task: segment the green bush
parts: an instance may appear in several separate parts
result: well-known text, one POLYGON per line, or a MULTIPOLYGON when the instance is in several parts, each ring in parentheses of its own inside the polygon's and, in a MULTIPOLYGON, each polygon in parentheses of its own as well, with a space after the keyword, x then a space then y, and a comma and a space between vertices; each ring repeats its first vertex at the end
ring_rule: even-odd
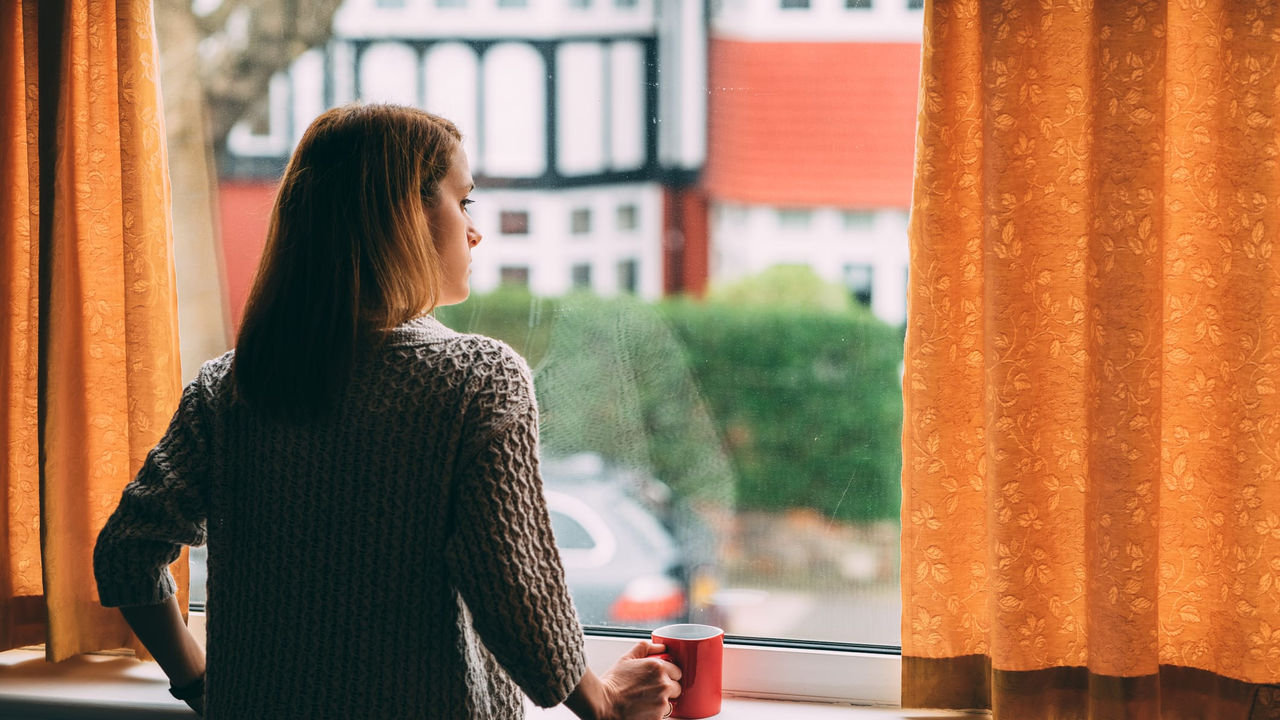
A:
POLYGON ((553 455, 592 451, 621 464, 647 468, 684 498, 754 509, 813 508, 833 518, 848 520, 896 519, 899 499, 902 334, 858 307, 843 310, 674 300, 650 304, 627 298, 605 300, 589 296, 537 300, 524 292, 504 290, 438 311, 443 322, 459 330, 498 336, 526 356, 534 370, 542 416, 542 448, 553 455))

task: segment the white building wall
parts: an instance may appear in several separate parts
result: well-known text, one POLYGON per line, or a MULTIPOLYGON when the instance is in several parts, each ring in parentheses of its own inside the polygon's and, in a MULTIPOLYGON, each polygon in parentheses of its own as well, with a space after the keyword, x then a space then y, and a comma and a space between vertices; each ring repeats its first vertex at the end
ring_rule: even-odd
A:
POLYGON ((611 103, 609 140, 610 168, 614 170, 632 170, 644 166, 646 151, 645 139, 646 119, 644 111, 645 89, 644 48, 639 42, 613 42, 610 52, 609 62, 611 103))
POLYGON ((481 165, 488 174, 510 177, 536 177, 546 172, 546 68, 541 55, 531 46, 525 43, 510 42, 496 45, 486 52, 483 59, 484 95, 483 104, 484 139, 480 150, 483 160, 481 165))
POLYGON ((530 290, 536 295, 559 296, 572 291, 572 266, 585 263, 591 266, 591 291, 606 297, 620 294, 618 267, 623 261, 636 260, 639 269, 636 295, 652 301, 662 296, 661 218, 662 190, 655 182, 622 185, 555 190, 476 190, 471 213, 484 238, 473 252, 472 291, 483 294, 499 287, 502 267, 528 267, 530 290), (502 235, 499 217, 504 210, 529 212, 529 232, 525 235, 502 235), (591 231, 580 234, 572 233, 571 218, 574 210, 584 208, 591 210, 591 231), (631 229, 620 229, 617 224, 619 206, 635 205, 637 225, 631 229))
POLYGON ((377 0, 347 0, 335 15, 334 28, 339 35, 355 38, 373 38, 393 36, 472 38, 514 36, 532 38, 561 38, 578 36, 625 35, 652 35, 655 25, 654 0, 636 0, 633 7, 619 7, 611 0, 597 0, 587 8, 572 8, 567 0, 526 0, 525 7, 500 7, 497 0, 463 0, 458 7, 438 7, 436 0, 404 0, 403 7, 380 7, 377 0))
POLYGON ((478 143, 479 100, 478 96, 479 78, 479 60, 473 48, 461 43, 446 42, 432 47, 426 53, 423 63, 423 83, 424 109, 453 121, 463 136, 463 147, 470 161, 473 174, 485 172, 478 143))
POLYGON ((868 42, 921 42, 923 18, 921 9, 909 9, 907 0, 872 0, 872 8, 848 8, 845 0, 808 0, 809 8, 783 7, 783 0, 711 0, 711 28, 715 36, 748 40, 835 42, 863 41, 868 42))
POLYGON ((826 281, 844 285, 846 268, 852 265, 866 265, 872 268, 871 311, 883 321, 895 325, 904 324, 906 316, 906 275, 908 263, 907 214, 905 209, 884 209, 869 211, 869 222, 848 223, 842 210, 831 208, 811 208, 807 227, 789 226, 783 221, 783 212, 773 207, 714 203, 711 207, 710 238, 711 284, 727 283, 757 274, 775 265, 788 264, 807 265, 826 281))
POLYGON ((562 175, 596 174, 606 170, 606 129, 607 114, 605 102, 607 65, 605 48, 600 43, 568 42, 557 47, 557 166, 562 175))

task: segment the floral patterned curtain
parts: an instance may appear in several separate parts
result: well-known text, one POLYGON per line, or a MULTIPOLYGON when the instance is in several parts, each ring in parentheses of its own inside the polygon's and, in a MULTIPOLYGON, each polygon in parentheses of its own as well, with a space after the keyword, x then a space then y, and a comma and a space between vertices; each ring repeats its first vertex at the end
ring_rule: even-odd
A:
MULTIPOLYGON (((156 43, 149 0, 25 0, 0 4, 0 115, 0 168, 6 188, 0 195, 0 396, 0 617, 0 649, 43 642, 54 661, 79 652, 127 645, 131 635, 117 612, 99 607, 91 566, 93 542, 127 482, 163 432, 180 394, 167 165, 159 91, 156 43)), ((180 560, 174 573, 184 579, 187 564, 180 560)))
POLYGON ((1280 224, 1280 8, 1269 2, 1150 0, 1129 3, 939 0, 927 6, 911 246, 911 280, 905 379, 903 537, 903 701, 906 706, 993 707, 996 718, 1195 717, 1272 717, 1272 683, 1280 682, 1280 259, 1274 248, 1280 224))

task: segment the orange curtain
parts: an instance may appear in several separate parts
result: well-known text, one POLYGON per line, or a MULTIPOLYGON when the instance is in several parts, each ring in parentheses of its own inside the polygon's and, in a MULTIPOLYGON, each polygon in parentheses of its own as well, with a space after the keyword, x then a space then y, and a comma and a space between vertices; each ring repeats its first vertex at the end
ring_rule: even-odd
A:
MULTIPOLYGON (((0 327, 0 378, 5 413, 0 417, 0 452, 4 452, 0 530, 0 649, 45 641, 50 659, 133 643, 118 613, 98 605, 91 561, 95 537, 150 448, 159 439, 178 401, 180 386, 167 169, 153 22, 149 0, 23 0, 0 9, 0 65, 7 77, 0 87, 5 133, 0 151, 5 190, 0 196, 0 231, 4 233, 0 275, 4 304, 0 327)), ((174 566, 181 583, 185 578, 185 561, 174 566)))
POLYGON ((997 718, 1238 718, 1280 716, 1270 683, 1280 683, 1280 252, 1274 247, 1280 220, 1280 7, 1232 0, 1050 3, 939 0, 927 6, 911 246, 910 305, 905 379, 903 534, 903 705, 992 708, 997 718))

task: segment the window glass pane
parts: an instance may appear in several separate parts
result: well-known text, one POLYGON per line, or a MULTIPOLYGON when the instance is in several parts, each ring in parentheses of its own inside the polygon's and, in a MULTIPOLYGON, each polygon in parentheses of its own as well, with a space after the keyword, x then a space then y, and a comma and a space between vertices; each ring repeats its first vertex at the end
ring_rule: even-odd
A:
POLYGON ((529 284, 530 269, 526 266, 503 266, 499 268, 499 281, 502 286, 527 288, 529 284))
POLYGON ((638 263, 634 260, 624 260, 618 264, 618 286, 621 291, 628 293, 636 293, 638 284, 638 263))
POLYGON ((789 208, 780 210, 777 217, 780 227, 793 230, 801 230, 809 228, 812 221, 812 212, 807 209, 796 209, 789 208))
MULTIPOLYGON (((902 331, 906 316, 907 210, 910 199, 920 45, 918 0, 899 0, 898 10, 866 0, 711 1, 709 18, 698 3, 570 0, 349 0, 319 24, 332 30, 317 40, 285 20, 294 3, 265 1, 213 28, 220 0, 201 0, 202 22, 172 28, 158 19, 161 43, 194 26, 203 34, 184 53, 162 52, 180 78, 163 83, 170 132, 206 121, 214 140, 206 149, 195 132, 170 138, 183 318, 184 369, 220 353, 234 334, 265 235, 275 189, 291 151, 312 118, 335 104, 378 99, 418 105, 457 121, 476 181, 474 220, 486 239, 472 253, 471 299, 436 315, 458 331, 498 336, 530 360, 543 413, 540 445, 556 535, 584 624, 641 627, 678 620, 712 621, 736 635, 897 644, 902 331), (251 62, 272 64, 264 79, 204 107, 181 77, 239 78, 236 62, 195 48, 231 47, 244 41, 251 62), (282 59, 276 48, 306 41, 313 46, 295 60, 282 59), (188 358, 186 344, 201 335, 212 339, 188 358), (206 231, 205 256, 185 246, 206 231)), ((193 597, 202 598, 202 572, 194 572, 193 597)))
POLYGON ((872 297, 873 270, 872 266, 865 264, 849 264, 844 267, 844 277, 845 285, 855 300, 861 305, 870 306, 872 297))
POLYGON ((638 222, 638 209, 635 205, 628 204, 617 207, 617 229, 627 231, 636 229, 638 222))
POLYGON ((875 216, 873 212, 857 210, 846 210, 841 212, 841 218, 844 229, 850 231, 863 231, 873 229, 875 216))
POLYGON ((598 545, 591 535, 581 523, 565 511, 552 509, 550 515, 557 546, 564 550, 590 550, 598 545))
POLYGON ((529 233, 529 213, 525 211, 504 210, 499 213, 499 224, 500 232, 505 235, 525 235, 529 233))

